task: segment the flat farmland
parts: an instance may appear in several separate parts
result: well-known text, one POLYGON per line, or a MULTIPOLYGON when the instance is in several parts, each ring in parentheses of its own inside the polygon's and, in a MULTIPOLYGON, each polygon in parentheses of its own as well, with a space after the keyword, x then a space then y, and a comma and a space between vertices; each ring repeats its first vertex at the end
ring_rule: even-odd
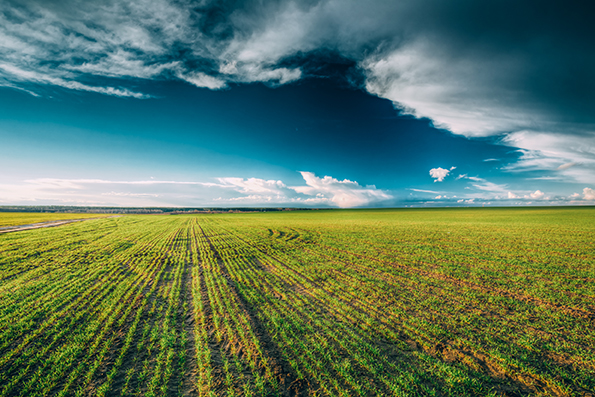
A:
POLYGON ((295 211, 262 213, 154 216, 140 215, 88 220, 50 228, 0 234, 0 396, 529 396, 595 396, 595 208, 477 209, 295 211))

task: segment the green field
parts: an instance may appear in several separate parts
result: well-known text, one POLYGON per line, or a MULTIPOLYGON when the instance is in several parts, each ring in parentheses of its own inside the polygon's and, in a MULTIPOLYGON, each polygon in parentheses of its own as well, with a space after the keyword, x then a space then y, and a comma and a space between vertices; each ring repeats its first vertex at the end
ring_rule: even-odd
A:
POLYGON ((0 212, 0 227, 14 226, 44 222, 66 220, 90 218, 105 217, 105 214, 66 213, 38 213, 34 212, 30 213, 20 212, 0 212))
POLYGON ((377 396, 593 396, 595 388, 595 208, 477 209, 317 211, 215 215, 137 216, 97 219, 46 229, 0 234, 0 396, 377 396))

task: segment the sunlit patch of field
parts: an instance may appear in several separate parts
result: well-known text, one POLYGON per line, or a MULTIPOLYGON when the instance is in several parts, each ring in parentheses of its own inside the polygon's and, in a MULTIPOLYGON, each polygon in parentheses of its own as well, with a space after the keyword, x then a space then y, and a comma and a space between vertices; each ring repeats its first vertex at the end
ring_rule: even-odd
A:
POLYGON ((322 396, 499 396, 588 396, 595 387, 595 208, 481 209, 322 211, 216 215, 132 216, 109 218, 0 236, 0 396, 138 396, 269 396, 317 395, 322 396))

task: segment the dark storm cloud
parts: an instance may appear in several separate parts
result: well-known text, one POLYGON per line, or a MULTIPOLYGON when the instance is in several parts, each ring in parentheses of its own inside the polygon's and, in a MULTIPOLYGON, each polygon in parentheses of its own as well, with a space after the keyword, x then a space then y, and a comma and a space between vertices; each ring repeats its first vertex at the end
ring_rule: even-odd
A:
POLYGON ((120 96, 146 97, 128 86, 130 79, 181 79, 200 87, 220 89, 231 83, 263 82, 272 85, 290 83, 309 76, 337 78, 391 101, 404 112, 431 119, 436 126, 467 136, 501 135, 503 143, 523 149, 521 161, 510 169, 554 169, 571 161, 580 165, 559 172, 582 181, 594 175, 595 77, 595 25, 590 21, 594 8, 586 1, 440 1, 436 0, 384 1, 188 1, 158 0, 82 2, 84 1, 6 1, 0 7, 0 84, 36 93, 35 85, 53 85, 120 96), (115 78, 110 86, 94 84, 94 75, 115 78))

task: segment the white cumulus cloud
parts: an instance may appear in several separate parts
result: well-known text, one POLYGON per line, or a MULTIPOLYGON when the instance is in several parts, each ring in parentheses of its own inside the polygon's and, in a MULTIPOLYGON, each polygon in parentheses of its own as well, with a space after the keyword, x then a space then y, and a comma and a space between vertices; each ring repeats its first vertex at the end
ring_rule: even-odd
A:
POLYGON ((540 199, 544 197, 545 193, 541 192, 540 190, 536 190, 536 191, 529 194, 530 195, 525 195, 525 198, 540 199))
POLYGON ((434 168, 429 171, 430 176, 435 179, 434 182, 442 182, 446 176, 450 173, 450 171, 454 170, 456 167, 452 167, 449 169, 444 169, 440 167, 436 168, 434 168))
POLYGON ((295 186, 291 187, 294 191, 310 196, 323 197, 328 199, 337 206, 343 208, 365 206, 382 201, 388 200, 393 198, 390 194, 378 189, 374 186, 361 186, 356 182, 345 179, 341 181, 335 178, 328 176, 321 178, 310 172, 300 172, 305 181, 307 186, 295 186))

